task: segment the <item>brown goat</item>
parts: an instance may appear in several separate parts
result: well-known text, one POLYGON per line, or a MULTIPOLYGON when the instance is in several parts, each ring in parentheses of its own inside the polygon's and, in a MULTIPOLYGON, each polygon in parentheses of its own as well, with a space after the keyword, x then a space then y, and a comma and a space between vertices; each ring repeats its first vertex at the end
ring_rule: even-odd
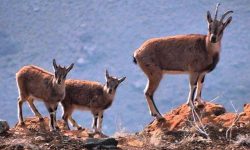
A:
POLYGON ((65 82, 66 76, 71 69, 73 68, 73 64, 71 64, 68 68, 62 67, 57 65, 55 60, 53 60, 53 65, 55 72, 56 73, 52 74, 36 66, 31 65, 22 67, 16 74, 16 78, 18 90, 19 91, 18 106, 18 113, 19 123, 20 125, 24 125, 24 123, 22 111, 22 105, 24 101, 27 101, 30 107, 36 116, 39 117, 39 120, 43 120, 42 116, 38 111, 33 103, 34 99, 42 100, 45 104, 50 114, 50 130, 55 130, 53 129, 58 128, 56 124, 56 112, 58 104, 65 96, 65 82))
POLYGON ((66 95, 64 99, 61 103, 63 107, 63 119, 65 122, 66 127, 69 129, 68 120, 70 120, 70 121, 74 127, 77 127, 77 129, 81 129, 81 128, 72 117, 72 114, 75 109, 90 110, 93 115, 93 122, 92 127, 95 131, 96 132, 101 132, 102 125, 103 115, 104 110, 110 107, 114 99, 115 94, 118 86, 121 82, 125 80, 125 77, 119 79, 115 77, 109 75, 108 71, 106 69, 106 84, 102 85, 102 84, 98 82, 79 80, 66 80, 66 95), (97 121, 98 119, 98 123, 97 125, 97 121))
POLYGON ((215 17, 213 20, 209 11, 207 12, 208 30, 208 35, 202 35, 198 34, 180 35, 172 36, 160 38, 156 38, 148 40, 139 47, 134 53, 134 60, 136 64, 137 62, 144 73, 145 73, 148 79, 148 82, 144 92, 147 100, 148 106, 150 110, 151 115, 158 119, 163 118, 154 103, 153 95, 159 84, 162 78, 165 73, 173 74, 187 73, 190 77, 189 83, 190 87, 189 97, 188 98, 187 103, 192 106, 194 101, 201 102, 201 94, 202 86, 204 81, 205 75, 213 70, 216 66, 219 60, 220 51, 221 47, 221 40, 223 35, 223 31, 231 21, 233 17, 229 17, 224 23, 223 21, 226 16, 234 11, 227 11, 218 22, 217 18, 218 8, 219 4, 217 5, 215 13, 215 17), (194 98, 195 91, 196 93, 194 98))

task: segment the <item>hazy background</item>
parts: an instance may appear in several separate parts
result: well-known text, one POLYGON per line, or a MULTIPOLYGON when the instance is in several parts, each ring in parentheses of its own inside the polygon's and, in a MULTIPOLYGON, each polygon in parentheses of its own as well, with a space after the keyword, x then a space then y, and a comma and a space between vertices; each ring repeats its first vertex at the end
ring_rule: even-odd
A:
MULTIPOLYGON (((121 129, 130 132, 138 131, 151 121, 143 91, 146 84, 146 79, 140 68, 132 63, 132 53, 146 40, 150 38, 181 34, 195 33, 206 34, 207 30, 206 13, 209 9, 213 15, 217 1, 199 0, 192 1, 180 0, 147 0, 141 1, 127 0, 70 0, 66 1, 38 0, 27 1, 21 0, 0 0, 0 114, 0 118, 7 120, 13 125, 17 122, 17 111, 16 104, 18 95, 15 80, 15 74, 23 65, 34 64, 53 72, 51 59, 56 58, 59 64, 68 65, 74 61, 75 67, 69 74, 68 78, 92 80, 104 82, 104 71, 106 67, 111 74, 119 77, 126 76, 125 82, 119 87, 112 107, 104 113, 104 132, 110 134, 121 129)), ((234 11, 232 23, 226 28, 223 39, 221 59, 216 69, 206 77, 203 93, 203 98, 211 100, 217 96, 221 96, 215 102, 222 104, 229 110, 233 110, 231 106, 230 101, 241 110, 244 103, 250 102, 250 67, 249 63, 250 53, 250 4, 249 0, 234 1, 230 0, 221 1, 219 16, 230 8, 234 11)), ((178 106, 186 101, 188 93, 188 75, 166 75, 156 93, 155 101, 162 114, 178 106)), ((73 115, 82 126, 91 128, 91 116, 89 112, 77 112, 73 115)), ((49 114, 42 103, 37 103, 38 108, 45 117, 49 114)), ((33 115, 25 102, 24 111, 24 117, 33 115)), ((60 110, 58 116, 62 115, 60 110)))

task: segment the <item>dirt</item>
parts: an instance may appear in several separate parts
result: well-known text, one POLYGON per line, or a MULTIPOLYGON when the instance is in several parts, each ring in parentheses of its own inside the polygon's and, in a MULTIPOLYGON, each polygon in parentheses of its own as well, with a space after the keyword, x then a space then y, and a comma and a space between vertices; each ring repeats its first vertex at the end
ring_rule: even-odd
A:
POLYGON ((190 107, 188 105, 184 104, 164 115, 164 119, 160 120, 155 120, 148 125, 144 130, 137 134, 132 136, 123 138, 120 142, 124 144, 123 149, 178 149, 182 150, 183 149, 187 150, 200 149, 216 150, 223 149, 232 149, 243 150, 250 149, 250 104, 244 104, 244 112, 236 113, 226 112, 226 109, 221 105, 216 104, 207 102, 204 102, 202 107, 195 109, 195 112, 199 115, 200 121, 193 114, 190 107), (129 141, 134 141, 131 145, 129 141), (201 130, 201 131, 196 127, 197 125, 201 130), (136 143, 139 143, 136 148, 136 143), (193 119, 196 118, 196 121, 193 119))
POLYGON ((227 112, 223 106, 216 104, 207 102, 195 110, 194 114, 188 105, 184 104, 173 110, 163 115, 164 119, 153 121, 140 132, 132 134, 128 134, 112 137, 108 137, 102 134, 94 134, 87 129, 79 130, 73 130, 69 131, 64 129, 64 123, 60 120, 57 122, 61 130, 59 131, 50 132, 48 126, 48 117, 41 121, 37 118, 26 118, 25 122, 25 126, 16 126, 12 128, 7 132, 0 135, 0 149, 126 149, 130 150, 153 149, 183 149, 187 150, 192 149, 206 149, 211 150, 218 149, 232 149, 243 150, 250 149, 250 104, 245 104, 243 112, 237 113, 227 112), (195 116, 196 112, 199 117, 195 116))

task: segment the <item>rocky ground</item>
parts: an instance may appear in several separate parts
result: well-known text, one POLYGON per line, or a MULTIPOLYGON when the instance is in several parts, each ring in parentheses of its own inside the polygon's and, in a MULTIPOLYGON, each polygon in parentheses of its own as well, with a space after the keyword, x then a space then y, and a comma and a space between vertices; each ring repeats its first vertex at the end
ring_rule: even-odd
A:
POLYGON ((0 134, 0 149, 128 149, 130 150, 153 149, 232 149, 243 150, 250 149, 250 104, 244 104, 244 111, 239 113, 233 113, 227 112, 223 106, 211 103, 204 103, 203 107, 199 107, 193 111, 186 105, 184 104, 164 115, 164 119, 160 120, 155 120, 145 127, 143 131, 133 134, 116 134, 112 137, 108 137, 104 135, 91 133, 88 129, 70 131, 64 130, 63 123, 59 119, 58 124, 60 128, 60 132, 50 132, 48 129, 48 118, 46 118, 41 122, 36 118, 26 118, 25 126, 16 126, 3 133, 0 134))

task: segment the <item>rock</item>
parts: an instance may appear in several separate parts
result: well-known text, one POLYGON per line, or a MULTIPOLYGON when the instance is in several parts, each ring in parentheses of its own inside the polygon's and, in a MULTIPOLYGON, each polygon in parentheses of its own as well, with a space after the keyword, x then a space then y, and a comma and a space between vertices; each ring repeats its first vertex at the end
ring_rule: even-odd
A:
POLYGON ((236 114, 234 113, 229 112, 231 113, 226 113, 222 115, 218 116, 217 117, 213 119, 213 124, 219 124, 223 126, 223 127, 227 127, 227 128, 231 126, 236 116, 236 114))
POLYGON ((87 139, 86 142, 85 146, 87 149, 91 149, 99 147, 116 147, 118 143, 118 141, 116 139, 112 138, 105 138, 101 139, 89 138, 91 139, 87 139))
POLYGON ((36 136, 34 140, 37 142, 42 142, 47 140, 45 138, 41 136, 37 136, 37 138, 36 136))
POLYGON ((142 147, 143 146, 143 142, 136 139, 135 139, 128 141, 128 145, 136 147, 142 147))
MULTIPOLYGON (((162 116, 166 119, 162 121, 154 120, 145 130, 150 132, 155 131, 159 130, 158 129, 162 130, 166 130, 171 131, 182 129, 186 127, 189 122, 189 121, 193 120, 192 112, 190 107, 186 104, 183 104, 170 112, 162 116)), ((196 112, 199 113, 200 116, 202 116, 202 122, 204 123, 208 123, 212 121, 216 117, 225 114, 226 110, 225 109, 222 105, 215 104, 210 102, 203 102, 203 107, 199 108, 196 109, 196 112)))
POLYGON ((205 111, 204 109, 205 113, 204 115, 210 116, 211 115, 212 115, 218 116, 223 114, 227 111, 226 110, 222 105, 216 104, 209 102, 205 102, 205 111))
POLYGON ((7 149, 20 150, 24 150, 24 145, 22 144, 12 144, 14 145, 10 145, 7 149))
POLYGON ((154 133, 150 138, 150 143, 155 146, 159 146, 161 144, 162 140, 163 132, 158 131, 154 133))
POLYGON ((250 116, 250 104, 244 104, 244 111, 249 118, 250 116))
POLYGON ((3 133, 9 130, 9 125, 7 121, 1 120, 0 121, 0 133, 3 133))
POLYGON ((101 149, 108 150, 117 150, 118 149, 117 146, 109 145, 99 145, 96 147, 92 149, 95 150, 103 150, 101 149))
POLYGON ((41 149, 37 146, 33 144, 26 144, 24 147, 25 150, 28 149, 34 150, 38 150, 41 149))

